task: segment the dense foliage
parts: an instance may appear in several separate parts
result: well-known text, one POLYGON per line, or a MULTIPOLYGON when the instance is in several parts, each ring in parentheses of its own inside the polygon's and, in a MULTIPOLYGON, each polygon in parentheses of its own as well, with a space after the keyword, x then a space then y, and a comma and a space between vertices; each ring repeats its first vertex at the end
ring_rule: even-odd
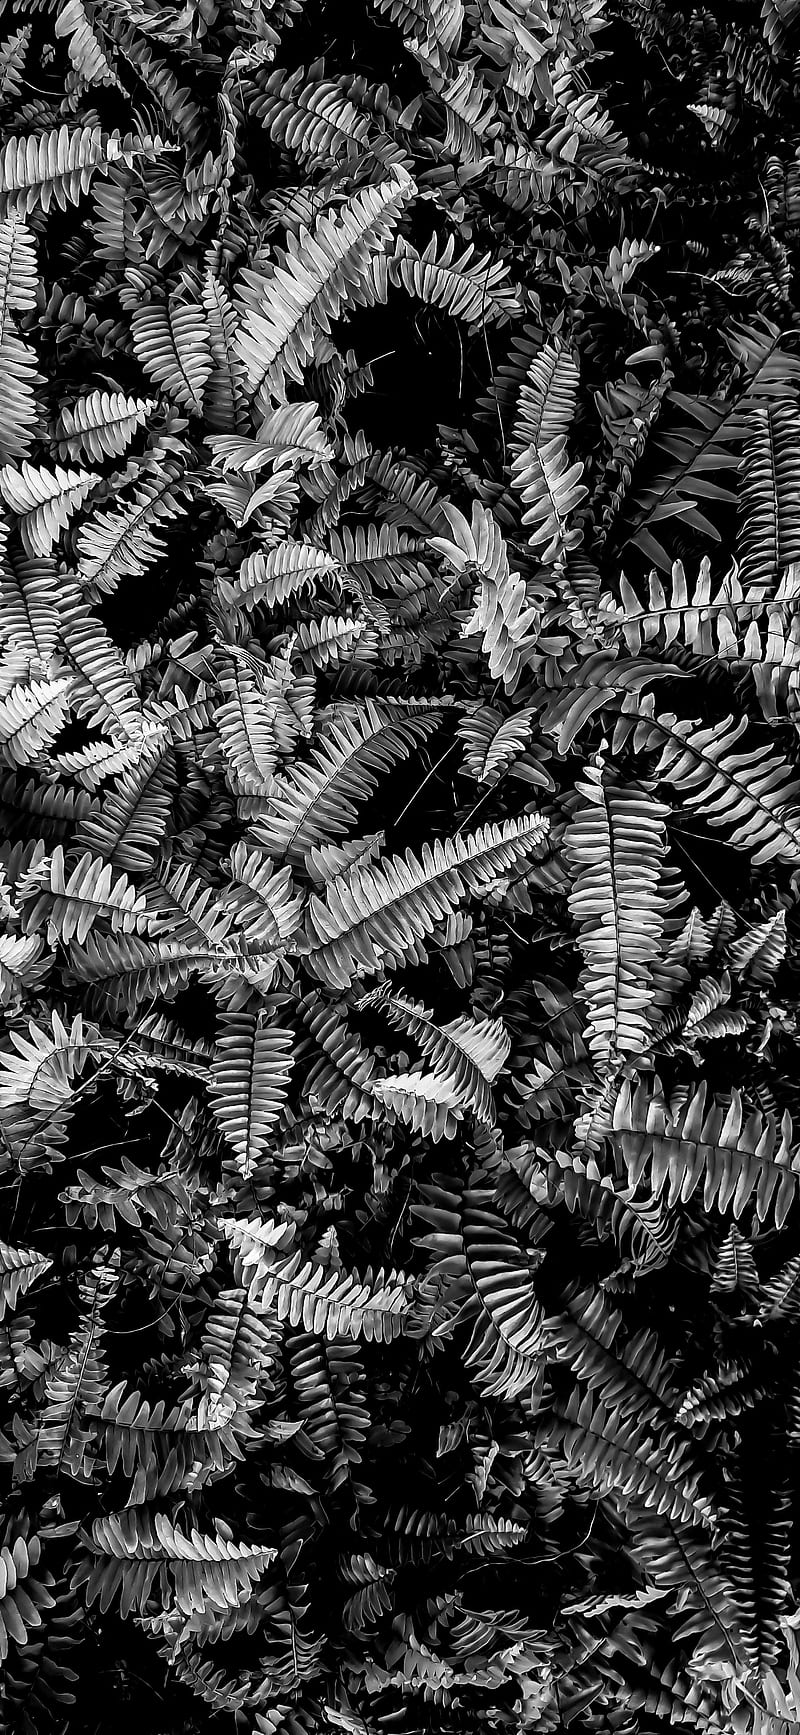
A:
POLYGON ((16 1733, 240 1730, 265 1735, 515 1732, 777 1734, 800 1727, 800 1552, 791 1526, 800 1480, 800 1092, 796 1068, 800 958, 800 313, 800 3, 791 0, 220 0, 6 0, 0 22, 0 806, 0 1395, 2 1728, 16 1733))

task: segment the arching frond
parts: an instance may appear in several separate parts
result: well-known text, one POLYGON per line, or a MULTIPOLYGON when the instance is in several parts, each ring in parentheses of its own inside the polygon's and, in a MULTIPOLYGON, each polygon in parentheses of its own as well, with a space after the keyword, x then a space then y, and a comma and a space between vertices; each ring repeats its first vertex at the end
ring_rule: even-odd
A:
POLYGON ((317 221, 312 232, 302 231, 298 237, 290 236, 287 251, 268 277, 246 272, 240 291, 241 330, 236 342, 253 396, 265 388, 284 398, 286 378, 302 382, 304 366, 312 360, 316 338, 346 305, 369 303, 374 297, 368 267, 387 245, 400 212, 414 189, 406 170, 398 167, 382 185, 359 192, 335 216, 324 214, 317 221), (284 305, 292 307, 287 319, 284 305))

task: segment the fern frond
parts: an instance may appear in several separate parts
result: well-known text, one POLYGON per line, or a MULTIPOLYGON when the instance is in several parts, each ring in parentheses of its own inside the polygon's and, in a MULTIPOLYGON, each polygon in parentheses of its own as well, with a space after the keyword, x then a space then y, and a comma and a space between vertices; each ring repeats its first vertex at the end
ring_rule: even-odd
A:
POLYGON ((511 1048, 511 1039, 500 1020, 461 1017, 440 1026, 426 1008, 400 994, 379 991, 362 1004, 376 1005, 395 1026, 413 1035, 432 1067, 434 1075, 444 1082, 463 1112, 474 1114, 478 1120, 490 1123, 494 1120, 493 1086, 503 1069, 511 1048))
POLYGON ((519 296, 508 283, 508 265, 474 258, 475 248, 470 244, 459 257, 455 258, 455 238, 450 236, 438 257, 435 235, 421 254, 400 236, 386 265, 390 280, 427 305, 437 307, 464 321, 470 331, 480 329, 490 320, 503 324, 521 310, 519 296))
POLYGON ((307 913, 305 951, 309 967, 332 986, 345 988, 355 978, 396 967, 403 961, 424 956, 423 943, 437 922, 450 914, 456 899, 477 894, 542 843, 547 833, 547 822, 537 815, 484 828, 474 834, 424 845, 420 860, 409 851, 372 867, 355 866, 327 886, 325 896, 312 895, 307 913))
POLYGON ((274 1321, 251 1306, 245 1288, 222 1290, 216 1297, 205 1321, 201 1343, 204 1373, 208 1396, 208 1412, 211 1417, 226 1418, 240 1408, 249 1408, 261 1400, 259 1391, 270 1384, 270 1369, 279 1356, 280 1340, 274 1321))
POLYGON ((223 1020, 215 1051, 210 1092, 213 1115, 235 1153, 242 1175, 247 1179, 262 1158, 270 1131, 280 1117, 292 1066, 294 1033, 270 1023, 258 1015, 238 1013, 223 1020))
MULTIPOLYGON (((495 1206, 490 1190, 469 1187, 460 1198, 438 1186, 423 1186, 425 1204, 415 1207, 416 1214, 433 1227, 422 1243, 434 1254, 433 1276, 448 1274, 455 1277, 454 1298, 462 1302, 456 1318, 473 1323, 465 1358, 483 1394, 510 1401, 524 1394, 531 1396, 540 1376, 544 1345, 542 1309, 534 1284, 534 1272, 540 1257, 521 1248, 495 1206)), ((448 1319, 444 1328, 452 1329, 448 1319)))
POLYGON ((254 841, 273 859, 302 865, 312 846, 346 834, 357 821, 357 804, 366 801, 382 777, 427 739, 438 723, 436 716, 398 717, 365 699, 356 711, 340 710, 329 721, 308 763, 297 763, 287 775, 275 779, 253 832, 254 841))
POLYGON ((461 628, 463 637, 480 632, 491 678, 502 678, 508 691, 514 692, 527 656, 534 647, 538 634, 539 610, 528 604, 527 589, 522 579, 510 570, 505 543, 494 518, 478 501, 474 501, 471 525, 450 503, 443 507, 452 538, 435 536, 430 539, 432 546, 442 553, 455 572, 467 572, 478 579, 479 587, 474 612, 461 628))
POLYGON ((265 1312, 272 1309, 279 1320, 287 1319, 290 1325, 331 1338, 363 1336, 367 1341, 388 1342, 401 1333, 410 1306, 408 1284, 394 1273, 367 1273, 361 1278, 305 1259, 301 1250, 287 1254, 280 1249, 285 1237, 285 1226, 266 1223, 223 1220, 222 1227, 236 1254, 236 1264, 247 1284, 250 1300, 265 1312))
POLYGON ((92 461, 99 462, 106 458, 122 455, 138 430, 155 408, 154 401, 130 397, 121 392, 102 391, 97 389, 61 409, 55 432, 61 458, 79 458, 86 454, 92 461))
POLYGON ((659 880, 666 853, 665 807, 639 787, 617 784, 594 766, 578 786, 579 804, 565 835, 566 854, 575 875, 568 899, 571 913, 579 927, 584 966, 581 984, 589 1012, 585 1038, 596 1062, 607 1067, 624 1054, 639 1053, 649 1046, 652 993, 652 967, 658 955, 665 914, 664 902, 659 896, 659 880))
POLYGON ((709 1501, 698 1492, 696 1475, 686 1468, 681 1441, 669 1442, 655 1460, 641 1422, 622 1421, 589 1391, 584 1395, 576 1388, 563 1410, 558 1407, 542 1426, 539 1437, 541 1444, 560 1447, 577 1482, 601 1495, 613 1491, 622 1502, 685 1524, 710 1524, 713 1514, 709 1501))
POLYGON ((800 1164, 791 1151, 792 1125, 787 1111, 779 1127, 772 1117, 755 1110, 746 1115, 738 1091, 733 1091, 729 1099, 707 1099, 707 1087, 704 1080, 673 1118, 662 1096, 643 1083, 634 1087, 625 1080, 614 1107, 613 1130, 628 1171, 630 1186, 636 1186, 648 1168, 653 1195, 658 1198, 667 1188, 669 1202, 688 1201, 702 1182, 705 1211, 714 1206, 724 1213, 730 1205, 737 1220, 752 1199, 759 1223, 772 1215, 780 1228, 796 1196, 800 1164))
POLYGON ((113 592, 124 577, 139 577, 165 552, 160 528, 173 520, 180 509, 178 485, 182 470, 175 462, 161 464, 158 475, 147 477, 137 485, 131 498, 119 506, 96 513, 85 522, 78 534, 77 545, 80 573, 100 593, 113 592))
POLYGON ((632 739, 635 750, 660 753, 651 776, 680 789, 681 805, 705 818, 711 827, 725 827, 732 845, 748 852, 754 867, 773 861, 796 863, 800 860, 800 817, 796 808, 800 785, 789 766, 766 745, 737 752, 733 749, 749 726, 746 716, 702 727, 697 719, 680 719, 670 712, 656 716, 652 696, 630 695, 624 701, 612 744, 615 752, 623 741, 632 739))
POLYGON ((509 444, 515 458, 529 448, 540 449, 556 439, 565 437, 574 418, 579 382, 579 371, 573 355, 565 346, 559 336, 548 340, 531 360, 517 400, 517 412, 509 444))
POLYGON ((73 1589, 84 1585, 88 1605, 98 1600, 106 1610, 119 1594, 121 1615, 145 1608, 152 1586, 157 1583, 162 1605, 174 1606, 187 1617, 205 1609, 222 1613, 237 1606, 251 1591, 277 1552, 273 1547, 230 1541, 222 1531, 205 1535, 193 1528, 186 1534, 173 1525, 166 1514, 141 1507, 95 1519, 87 1542, 89 1551, 80 1562, 72 1579, 73 1589))
POLYGON ((66 661, 75 673, 70 697, 72 706, 76 712, 105 729, 111 728, 116 736, 141 741, 145 733, 144 719, 137 693, 118 649, 99 618, 87 606, 76 583, 62 577, 59 589, 59 611, 61 639, 66 661))
POLYGON ((19 1535, 11 1545, 0 1546, 0 1662, 5 1662, 9 1655, 10 1639, 17 1646, 24 1647, 30 1642, 29 1635, 42 1625, 42 1612, 53 1608, 55 1604, 49 1588, 53 1583, 52 1575, 35 1571, 39 1564, 42 1546, 37 1535, 27 1541, 19 1535))
POLYGON ((94 472, 65 469, 58 465, 51 471, 31 464, 23 458, 20 468, 9 464, 0 469, 0 494, 15 515, 25 548, 31 557, 48 555, 59 535, 67 526, 75 512, 81 507, 94 486, 101 478, 94 472))
POLYGON ((176 784, 174 754, 165 750, 163 743, 144 742, 132 765, 121 772, 114 786, 104 794, 100 805, 88 810, 82 817, 73 837, 75 847, 113 862, 125 873, 149 872, 168 826, 176 784))
POLYGON ((66 719, 70 682, 64 675, 14 686, 4 698, 0 698, 0 755, 10 764, 24 765, 33 762, 44 746, 49 746, 59 733, 66 719))
POLYGON ((398 167, 380 186, 364 188, 334 215, 322 214, 311 232, 302 229, 298 237, 289 236, 287 249, 268 277, 246 270, 240 291, 241 329, 237 337, 237 349, 244 366, 249 390, 254 398, 265 389, 284 399, 286 378, 302 383, 304 367, 312 361, 318 336, 347 305, 368 304, 374 297, 369 274, 371 263, 387 246, 394 227, 414 188, 407 171, 398 167))
POLYGON ((406 162, 405 153, 387 130, 377 128, 376 122, 350 102, 338 83, 322 78, 309 78, 304 68, 300 67, 289 75, 281 67, 270 73, 251 109, 253 115, 268 132, 272 140, 292 153, 300 164, 313 164, 316 171, 324 163, 352 163, 371 157, 387 165, 406 162))
POLYGON ((76 70, 87 85, 99 84, 121 89, 119 81, 94 30, 81 0, 64 0, 60 7, 55 24, 55 35, 59 38, 66 38, 69 57, 76 70))
POLYGON ((20 1299, 27 1291, 53 1265, 50 1258, 34 1249, 12 1247, 0 1240, 0 1320, 8 1313, 15 1310, 20 1299))
POLYGON ((28 225, 16 214, 0 221, 0 338, 4 337, 8 326, 10 313, 30 310, 35 307, 38 283, 38 275, 35 238, 28 225))
POLYGON ((203 391, 214 367, 204 308, 198 304, 173 297, 167 302, 156 302, 134 310, 131 321, 132 340, 135 354, 152 381, 163 388, 179 406, 196 415, 202 415, 203 391))
POLYGON ((226 603, 249 612, 262 603, 272 610, 290 596, 306 589, 315 589, 320 581, 339 585, 341 581, 340 567, 335 558, 314 544, 287 540, 268 551, 258 550, 247 556, 234 579, 220 577, 217 581, 220 594, 226 603))
POLYGON ((796 504, 800 485, 800 460, 797 452, 800 435, 800 416, 792 406, 779 404, 753 407, 750 414, 751 430, 742 450, 740 501, 741 525, 741 581, 743 585, 762 584, 772 587, 777 584, 787 565, 800 559, 800 513, 796 504))
POLYGON ((583 463, 579 460, 570 465, 566 449, 566 436, 558 436, 540 447, 524 447, 512 465, 511 480, 525 507, 521 521, 529 530, 528 543, 545 565, 553 565, 582 540, 580 527, 569 527, 568 521, 578 507, 588 496, 588 489, 582 481, 583 463))
POLYGON ((124 874, 115 874, 110 864, 85 852, 67 874, 63 847, 59 844, 51 855, 45 857, 19 879, 17 889, 26 933, 33 933, 46 927, 48 942, 53 947, 60 941, 67 945, 75 937, 81 945, 98 920, 108 921, 112 932, 136 932, 151 926, 153 919, 143 894, 137 890, 124 874))
POLYGON ((10 138, 0 154, 0 215, 16 213, 24 217, 38 209, 47 212, 53 203, 63 211, 88 190, 95 173, 105 173, 116 163, 130 164, 139 152, 148 148, 144 141, 120 138, 116 133, 104 134, 99 126, 87 126, 71 131, 65 123, 60 128, 36 138, 10 138))
MULTIPOLYGON (((54 651, 58 630, 58 614, 56 605, 54 563, 48 559, 30 559, 18 549, 6 547, 0 563, 0 635, 39 664, 46 664, 54 651)), ((2 365, 2 354, 0 349, 0 369, 2 365)))

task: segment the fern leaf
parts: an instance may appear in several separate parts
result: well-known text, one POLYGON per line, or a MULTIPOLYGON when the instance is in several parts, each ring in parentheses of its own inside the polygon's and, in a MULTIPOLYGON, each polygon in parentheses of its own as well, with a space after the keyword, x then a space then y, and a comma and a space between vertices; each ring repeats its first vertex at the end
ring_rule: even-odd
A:
POLYGON ((45 926, 49 943, 52 947, 60 941, 67 946, 74 937, 81 945, 98 920, 108 921, 112 932, 135 932, 152 926, 153 919, 144 897, 123 874, 115 874, 110 864, 85 852, 68 873, 61 845, 20 878, 17 889, 26 933, 32 933, 45 926))
POLYGON ((537 816, 486 827, 471 836, 425 844, 419 861, 410 851, 368 868, 357 865, 328 885, 324 899, 312 894, 307 917, 305 950, 309 967, 333 987, 348 987, 353 978, 379 973, 411 958, 423 957, 422 943, 437 921, 449 915, 456 901, 466 895, 475 895, 542 843, 547 833, 547 822, 537 816))
POLYGON ((737 1220, 752 1199, 760 1223, 773 1214, 780 1228, 795 1198, 800 1167, 791 1154, 791 1122, 787 1112, 780 1124, 756 1110, 746 1115, 738 1092, 733 1090, 729 1100, 713 1099, 707 1104, 707 1088, 704 1081, 674 1117, 669 1116, 663 1097, 643 1084, 633 1088, 625 1081, 613 1109, 613 1128, 633 1187, 649 1166, 651 1189, 656 1198, 667 1188, 670 1203, 689 1200, 702 1182, 705 1209, 732 1210, 737 1220))
POLYGON ((459 258, 455 258, 455 238, 450 236, 438 257, 435 235, 421 254, 400 236, 396 242, 394 253, 388 261, 388 272, 391 280, 428 305, 438 307, 464 322, 469 330, 478 330, 491 320, 503 324, 521 310, 519 297, 507 281, 509 268, 504 263, 474 258, 475 248, 470 244, 459 258))
POLYGON ((278 760, 278 747, 274 727, 274 706, 270 705, 252 671, 245 666, 235 666, 231 674, 223 677, 224 702, 215 707, 214 722, 220 737, 231 787, 238 794, 266 798, 273 783, 273 776, 278 760))
POLYGON ((588 495, 588 490, 581 480, 584 465, 578 460, 570 466, 566 451, 566 437, 559 436, 538 447, 526 447, 513 462, 511 477, 512 485, 519 494, 525 507, 521 522, 529 528, 529 543, 544 564, 551 565, 580 543, 582 533, 579 527, 569 528, 568 520, 588 495))
POLYGON ((641 1053, 650 1040, 649 1013, 652 997, 651 969, 659 950, 666 908, 659 896, 659 878, 666 852, 665 807, 639 788, 613 784, 599 768, 590 768, 578 787, 581 803, 565 834, 565 848, 575 876, 569 896, 570 911, 580 928, 580 945, 585 960, 581 986, 590 1012, 585 1037, 597 1064, 612 1065, 622 1054, 641 1053))
POLYGON ((73 406, 63 406, 55 431, 59 447, 59 457, 77 459, 85 454, 95 462, 123 454, 135 434, 155 408, 154 400, 142 400, 127 396, 123 393, 95 390, 76 400, 73 406))
POLYGON ((196 415, 201 415, 204 387, 212 372, 213 362, 207 325, 203 308, 191 302, 173 299, 168 302, 155 302, 134 311, 131 323, 134 352, 153 382, 163 387, 179 406, 196 415))
POLYGON ((48 1587, 54 1582, 49 1573, 34 1576, 34 1570, 40 1561, 41 1545, 38 1537, 32 1537, 27 1541, 19 1535, 10 1546, 0 1546, 0 1662, 5 1662, 9 1654, 9 1641, 13 1640, 15 1646, 25 1647, 35 1642, 29 1635, 42 1625, 42 1612, 53 1608, 55 1604, 48 1587))
POLYGON ((406 35, 413 39, 422 38, 428 51, 439 48, 451 54, 457 48, 464 19, 463 0, 432 0, 432 4, 427 4, 425 0, 372 0, 378 11, 388 14, 392 20, 397 22, 406 35))
POLYGON ((480 632, 491 678, 502 678, 508 692, 515 689, 527 656, 536 643, 539 613, 535 606, 528 606, 526 586, 519 576, 510 570, 505 544, 494 518, 478 501, 474 501, 470 526, 456 507, 449 504, 442 507, 452 533, 451 540, 437 535, 431 538, 431 545, 440 551, 457 572, 469 572, 479 579, 479 584, 474 613, 462 626, 463 637, 480 632))
POLYGON ((5 548, 0 569, 0 633, 11 645, 20 649, 36 663, 46 664, 54 651, 58 632, 58 613, 56 605, 54 563, 47 559, 30 559, 15 548, 5 548))
POLYGON ((751 414, 751 432, 744 444, 741 461, 742 482, 740 491, 741 531, 741 581, 745 588, 755 583, 775 587, 788 564, 800 559, 800 514, 797 507, 800 467, 797 451, 800 434, 800 416, 794 408, 784 404, 753 407, 751 414))
POLYGON ((708 1499, 698 1493, 695 1476, 685 1468, 681 1443, 676 1440, 656 1460, 640 1422, 622 1421, 589 1391, 583 1397, 576 1388, 563 1410, 557 1409, 540 1430, 541 1442, 559 1446, 579 1484, 602 1494, 614 1491, 622 1502, 685 1524, 710 1524, 713 1512, 708 1499))
POLYGON ((14 1312, 20 1299, 27 1291, 53 1265, 50 1258, 34 1249, 14 1248, 0 1240, 0 1320, 9 1312, 14 1312))
POLYGON ((259 1016, 241 1013, 224 1020, 215 1053, 210 1091, 213 1114, 235 1153, 242 1175, 247 1179, 262 1158, 270 1132, 280 1116, 290 1075, 294 1038, 292 1032, 263 1021, 259 1016))
POLYGON ((767 745, 735 753, 734 748, 749 725, 745 715, 736 722, 730 717, 704 728, 695 720, 679 719, 672 713, 655 716, 653 696, 631 695, 625 698, 612 745, 615 753, 623 740, 632 738, 636 749, 661 753, 651 775, 680 789, 682 805, 706 818, 711 827, 726 827, 732 845, 748 852, 754 867, 773 860, 797 863, 800 858, 800 818, 796 809, 800 784, 787 764, 767 745))
POLYGON ((407 1072, 399 1074, 390 1074, 372 1082, 371 1091, 374 1098, 401 1118, 411 1129, 436 1143, 443 1138, 454 1138, 464 1112, 454 1089, 442 1076, 435 1073, 407 1072))
POLYGON ((76 539, 81 574, 98 592, 113 592, 124 577, 140 577, 165 551, 159 527, 171 522, 182 508, 179 503, 178 484, 182 472, 178 464, 161 464, 158 476, 147 477, 139 484, 130 500, 110 510, 96 513, 85 522, 76 539))
POLYGON ((5 335, 9 313, 31 310, 35 307, 38 282, 38 273, 34 235, 26 223, 15 215, 0 221, 0 335, 5 335))
POLYGON ((91 1528, 90 1553, 81 1560, 72 1579, 73 1589, 85 1585, 86 1602, 90 1605, 99 1599, 104 1609, 120 1594, 122 1615, 145 1608, 154 1581, 158 1584, 162 1604, 174 1600, 176 1608, 187 1617, 205 1609, 222 1612, 236 1607, 249 1593, 277 1552, 271 1546, 237 1543, 227 1538, 223 1530, 205 1536, 193 1527, 188 1534, 177 1529, 165 1514, 140 1507, 96 1519, 91 1528))
POLYGON ((370 997, 367 1003, 379 1006, 391 1023, 413 1035, 432 1067, 435 1075, 444 1081, 463 1112, 474 1114, 478 1120, 490 1123, 495 1119, 492 1087, 503 1069, 511 1048, 511 1039, 500 1020, 461 1017, 440 1026, 424 1006, 409 1000, 401 994, 381 992, 370 997))
POLYGON ((104 52, 81 0, 64 0, 59 9, 55 24, 55 35, 60 38, 66 38, 69 57, 76 70, 87 85, 100 84, 121 89, 119 81, 104 52))
POLYGON ((286 776, 275 780, 254 831, 254 840, 274 859, 301 865, 312 847, 327 840, 345 835, 357 821, 357 803, 363 803, 376 788, 379 778, 406 757, 409 751, 423 743, 437 724, 437 716, 397 718, 366 699, 356 712, 341 711, 332 718, 308 764, 296 764, 286 776))
POLYGON ((370 263, 387 246, 394 226, 413 191, 413 183, 405 170, 398 167, 381 186, 361 189, 335 216, 322 214, 311 232, 302 229, 298 237, 289 236, 287 251, 268 277, 245 271, 240 296, 242 327, 236 341, 251 395, 256 397, 265 386, 283 398, 286 378, 302 383, 304 366, 312 361, 317 338, 347 305, 368 303, 373 297, 369 276, 370 263))
POLYGON ((575 359, 558 336, 548 340, 530 362, 525 380, 520 389, 517 405, 517 413, 510 442, 512 452, 516 458, 528 448, 541 449, 552 441, 566 436, 574 419, 579 381, 579 372, 575 359))
POLYGON ((34 681, 27 685, 15 685, 8 695, 0 700, 0 754, 9 764, 30 764, 45 746, 49 746, 59 733, 66 719, 70 682, 65 676, 58 676, 49 680, 34 681))
POLYGON ((269 1369, 279 1355, 280 1341, 274 1322, 251 1307, 244 1287, 219 1292, 205 1321, 201 1343, 209 1401, 209 1413, 213 1416, 228 1417, 233 1409, 252 1406, 258 1399, 258 1387, 269 1380, 269 1369))
POLYGON ((340 585, 341 571, 338 562, 329 554, 314 544, 286 540, 267 552, 258 550, 246 557, 235 579, 219 578, 217 582, 221 596, 226 603, 249 612, 263 602, 270 610, 289 597, 305 589, 315 589, 320 581, 340 585))
POLYGON ((540 1256, 521 1249, 486 1189, 468 1188, 461 1198, 436 1185, 422 1188, 426 1201, 415 1213, 433 1226, 433 1233, 425 1237, 423 1244, 431 1249, 436 1261, 432 1275, 449 1273, 456 1277, 454 1296, 462 1302, 457 1318, 472 1322, 472 1333, 464 1356, 483 1394, 510 1401, 534 1390, 540 1371, 543 1346, 542 1309, 535 1289, 534 1272, 540 1256))
POLYGON ((402 1331, 409 1306, 408 1284, 393 1273, 365 1274, 363 1279, 305 1260, 302 1251, 285 1254, 280 1249, 286 1238, 285 1225, 225 1220, 221 1225, 235 1252, 237 1269, 242 1270, 250 1300, 265 1311, 273 1309, 277 1318, 332 1339, 340 1336, 363 1337, 368 1341, 389 1342, 402 1331))
POLYGON ((402 149, 387 131, 378 131, 374 120, 348 100, 338 85, 329 79, 310 78, 301 66, 290 75, 279 67, 266 79, 251 112, 268 132, 272 140, 291 152, 301 164, 312 163, 317 169, 321 162, 354 162, 372 155, 385 164, 405 161, 402 149))
POLYGON ((204 408, 209 427, 224 434, 231 434, 242 426, 246 407, 243 366, 236 350, 237 318, 227 286, 209 269, 204 276, 202 288, 202 303, 205 314, 212 366, 204 389, 204 408))
POLYGON ((36 138, 10 138, 0 154, 0 215, 16 213, 24 217, 38 209, 47 212, 53 204, 63 210, 87 191, 95 174, 104 173, 116 163, 131 163, 135 154, 144 147, 141 141, 122 141, 117 133, 105 135, 99 126, 87 126, 71 131, 64 123, 60 128, 36 138))
POLYGON ((30 557, 46 556, 76 511, 81 507, 92 488, 101 478, 94 472, 70 470, 57 465, 53 471, 23 461, 20 468, 8 464, 0 470, 0 494, 16 516, 23 542, 30 557))

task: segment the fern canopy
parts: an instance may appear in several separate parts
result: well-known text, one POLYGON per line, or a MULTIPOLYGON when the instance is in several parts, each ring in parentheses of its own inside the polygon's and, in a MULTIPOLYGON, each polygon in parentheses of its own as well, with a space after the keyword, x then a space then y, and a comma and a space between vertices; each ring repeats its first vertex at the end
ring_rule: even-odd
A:
POLYGON ((363 0, 11 0, 0 8, 0 1398, 0 1730, 8 1735, 562 1735, 785 1735, 800 1730, 800 1559, 796 1530, 800 1433, 800 995, 800 0, 363 0))

